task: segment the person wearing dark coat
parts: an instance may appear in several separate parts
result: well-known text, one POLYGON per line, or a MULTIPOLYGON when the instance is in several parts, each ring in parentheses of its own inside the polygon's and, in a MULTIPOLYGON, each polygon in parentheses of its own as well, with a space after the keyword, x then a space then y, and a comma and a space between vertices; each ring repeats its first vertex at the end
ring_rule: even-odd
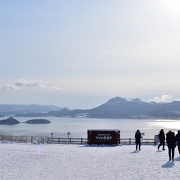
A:
POLYGON ((166 135, 166 140, 168 148, 169 160, 172 161, 170 160, 174 161, 174 153, 176 145, 176 140, 175 133, 171 131, 169 131, 166 135))
POLYGON ((136 149, 137 152, 139 146, 139 150, 141 150, 140 146, 141 148, 141 137, 142 139, 141 133, 138 129, 135 134, 135 137, 136 149))
POLYGON ((165 137, 164 130, 162 128, 158 135, 160 142, 159 146, 158 147, 158 151, 161 145, 163 146, 163 148, 162 150, 165 150, 164 145, 165 147, 165 137))
POLYGON ((180 155, 180 130, 178 130, 178 133, 176 135, 176 141, 178 145, 178 150, 180 155))

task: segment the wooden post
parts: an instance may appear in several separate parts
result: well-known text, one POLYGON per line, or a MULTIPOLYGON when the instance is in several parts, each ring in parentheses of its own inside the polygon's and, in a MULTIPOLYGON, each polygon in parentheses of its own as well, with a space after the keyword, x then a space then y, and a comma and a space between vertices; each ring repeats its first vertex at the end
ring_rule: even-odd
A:
POLYGON ((71 136, 70 138, 70 144, 71 142, 71 136))
POLYGON ((131 138, 129 138, 129 144, 131 144, 131 138))
POLYGON ((83 138, 81 138, 81 145, 83 142, 83 138))
POLYGON ((58 137, 58 145, 60 142, 60 137, 58 137))
POLYGON ((51 143, 53 143, 53 133, 51 133, 51 143))
POLYGON ((70 139, 70 134, 72 133, 68 132, 67 131, 68 139, 68 144, 71 140, 70 139))

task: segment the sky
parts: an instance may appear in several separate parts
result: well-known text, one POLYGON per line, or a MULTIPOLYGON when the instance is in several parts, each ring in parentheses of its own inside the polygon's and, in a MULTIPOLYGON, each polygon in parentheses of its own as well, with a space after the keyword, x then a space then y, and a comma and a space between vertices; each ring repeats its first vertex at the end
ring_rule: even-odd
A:
POLYGON ((79 108, 84 109, 94 108, 106 102, 110 99, 117 96, 125 98, 139 98, 144 101, 168 102, 180 99, 179 89, 180 65, 178 61, 180 56, 180 23, 180 2, 177 0, 138 0, 134 1, 130 0, 93 0, 89 1, 77 0, 64 0, 60 1, 56 0, 35 0, 27 1, 19 0, 13 1, 8 0, 4 1, 0 1, 0 94, 0 104, 31 104, 54 105, 75 109, 79 108))

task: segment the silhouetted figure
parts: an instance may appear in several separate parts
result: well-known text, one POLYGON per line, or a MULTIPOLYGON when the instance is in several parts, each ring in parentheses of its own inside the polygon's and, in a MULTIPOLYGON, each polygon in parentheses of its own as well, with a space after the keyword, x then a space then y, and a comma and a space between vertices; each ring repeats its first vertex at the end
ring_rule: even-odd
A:
POLYGON ((140 151, 141 149, 141 137, 142 139, 141 133, 138 129, 135 134, 135 138, 136 148, 136 152, 138 150, 138 146, 140 151))
POLYGON ((168 148, 169 160, 172 161, 170 160, 174 161, 174 153, 176 145, 176 140, 175 133, 171 131, 169 131, 166 135, 166 140, 168 148))
POLYGON ((159 146, 158 147, 158 151, 161 145, 163 146, 163 148, 162 150, 165 150, 164 145, 165 147, 165 137, 164 130, 162 128, 158 135, 160 142, 159 146))
POLYGON ((178 130, 178 132, 176 136, 176 142, 177 140, 179 155, 180 153, 180 130, 178 130))

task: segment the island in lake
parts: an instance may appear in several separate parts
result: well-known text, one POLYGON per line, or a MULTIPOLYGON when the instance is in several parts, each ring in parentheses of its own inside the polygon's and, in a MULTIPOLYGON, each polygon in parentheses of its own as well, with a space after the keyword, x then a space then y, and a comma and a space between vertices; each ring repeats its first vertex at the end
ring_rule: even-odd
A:
POLYGON ((2 120, 0 120, 0 125, 13 125, 21 123, 20 122, 12 117, 9 117, 9 118, 2 120))
MULTIPOLYGON (((2 120, 0 120, 0 125, 13 125, 21 123, 20 122, 12 117, 9 117, 9 118, 2 120)), ((48 120, 44 119, 31 119, 33 120, 29 120, 23 123, 32 124, 45 124, 52 123, 48 120)))
POLYGON ((29 120, 24 123, 33 124, 45 124, 52 123, 48 120, 44 119, 31 119, 33 120, 29 120))

